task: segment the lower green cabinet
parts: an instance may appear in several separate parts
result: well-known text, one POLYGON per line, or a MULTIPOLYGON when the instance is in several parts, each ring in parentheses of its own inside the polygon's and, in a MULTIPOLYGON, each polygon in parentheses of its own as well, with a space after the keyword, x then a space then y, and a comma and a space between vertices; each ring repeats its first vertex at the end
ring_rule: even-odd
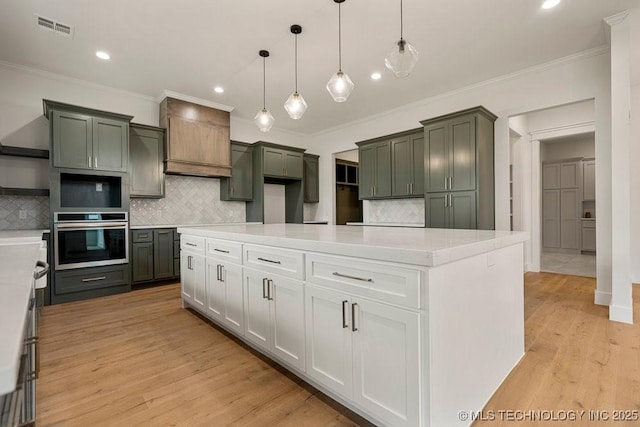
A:
POLYGON ((152 229, 132 230, 131 235, 131 254, 130 261, 132 272, 132 283, 138 283, 171 279, 180 275, 179 267, 176 271, 175 264, 175 249, 176 243, 179 247, 179 241, 175 242, 174 235, 175 229, 169 228, 160 228, 158 229, 152 229))

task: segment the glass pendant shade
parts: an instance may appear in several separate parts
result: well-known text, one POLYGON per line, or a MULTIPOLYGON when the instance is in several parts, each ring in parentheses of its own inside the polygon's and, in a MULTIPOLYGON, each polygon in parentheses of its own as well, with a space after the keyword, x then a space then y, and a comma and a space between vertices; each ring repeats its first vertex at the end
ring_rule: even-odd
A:
POLYGON ((349 77, 349 76, 341 71, 339 71, 335 74, 334 74, 327 84, 326 87, 331 95, 335 102, 345 102, 354 88, 354 84, 349 77))
POLYGON ((292 93, 286 101, 284 107, 291 119, 297 120, 301 118, 307 109, 307 104, 303 97, 297 92, 292 93))
POLYGON ((275 121, 273 115, 265 108, 264 108, 258 112, 254 119, 255 122, 261 132, 268 132, 272 127, 275 121))
POLYGON ((394 46, 385 59, 385 65, 390 70, 399 78, 406 77, 411 73, 418 60, 418 52, 410 43, 403 39, 401 39, 393 45, 394 46))

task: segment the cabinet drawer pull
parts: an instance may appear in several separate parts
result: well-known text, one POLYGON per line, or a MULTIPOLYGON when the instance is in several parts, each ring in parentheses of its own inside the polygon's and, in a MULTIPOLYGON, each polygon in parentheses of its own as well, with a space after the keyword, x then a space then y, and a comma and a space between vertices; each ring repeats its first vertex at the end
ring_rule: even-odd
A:
POLYGON ((50 268, 49 264, 43 261, 38 260, 36 264, 37 267, 41 267, 43 269, 34 273, 34 279, 36 280, 40 279, 45 276, 48 272, 50 268))
POLYGON ((258 257, 257 259, 264 262, 267 262, 275 264, 281 264, 281 261, 277 261, 266 259, 267 258, 258 257))
POLYGON ((268 280, 267 278, 263 278, 262 282, 263 288, 263 299, 267 299, 267 290, 266 292, 267 280, 268 280))
POLYGON ((344 300, 343 302, 342 300, 342 327, 344 328, 348 328, 349 326, 347 322, 346 321, 346 311, 348 304, 348 300, 344 300))
POLYGON ((273 300, 273 298, 271 294, 271 290, 273 285, 273 280, 269 279, 267 281, 267 299, 271 301, 273 300))
POLYGON ((353 303, 352 306, 352 314, 351 312, 352 318, 352 331, 354 332, 358 331, 358 328, 356 326, 356 320, 355 309, 358 304, 357 303, 353 303))
POLYGON ((138 238, 147 238, 149 237, 148 234, 138 234, 138 238))
POLYGON ((333 272, 332 274, 335 276, 352 279, 355 280, 369 282, 373 282, 373 279, 369 278, 363 278, 355 276, 348 275, 339 273, 340 272, 333 272))
POLYGON ((89 282, 105 280, 106 278, 106 276, 102 276, 98 277, 88 278, 82 279, 82 282, 89 282))
POLYGON ((24 343, 25 345, 29 345, 37 343, 39 341, 39 337, 38 336, 35 336, 24 339, 24 343))
POLYGON ((214 251, 228 254, 229 252, 228 250, 224 250, 216 248, 214 248, 214 251))
POLYGON ((197 247, 197 245, 195 244, 186 242, 185 245, 191 246, 193 247, 197 247))

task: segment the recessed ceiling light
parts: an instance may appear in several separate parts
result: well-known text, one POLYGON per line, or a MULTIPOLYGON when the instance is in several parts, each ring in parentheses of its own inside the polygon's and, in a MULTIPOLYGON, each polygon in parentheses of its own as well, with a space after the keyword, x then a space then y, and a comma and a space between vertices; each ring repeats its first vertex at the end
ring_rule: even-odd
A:
POLYGON ((544 9, 550 9, 556 6, 560 3, 560 0, 545 0, 541 7, 544 9))
POLYGON ((216 86, 214 89, 215 92, 219 94, 225 93, 224 92, 224 88, 220 86, 216 86))
POLYGON ((377 72, 375 72, 370 75, 371 79, 376 80, 382 79, 380 78, 382 77, 381 73, 377 72))
POLYGON ((110 55, 107 52, 103 51, 97 51, 96 54, 97 57, 104 60, 108 60, 110 59, 110 55))

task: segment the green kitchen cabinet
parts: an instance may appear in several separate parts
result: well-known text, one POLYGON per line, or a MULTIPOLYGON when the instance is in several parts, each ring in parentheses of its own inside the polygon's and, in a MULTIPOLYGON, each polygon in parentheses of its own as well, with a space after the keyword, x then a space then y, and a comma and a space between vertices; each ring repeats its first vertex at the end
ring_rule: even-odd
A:
POLYGON ((97 171, 128 172, 129 150, 129 124, 131 116, 101 111, 47 100, 43 100, 44 114, 50 121, 51 137, 51 166, 59 168, 79 169, 97 171))
POLYGON ((165 133, 164 129, 143 125, 131 124, 130 129, 129 167, 130 179, 130 197, 153 198, 164 198, 164 174, 163 169, 164 153, 165 133))
POLYGON ((424 142, 423 131, 399 137, 391 140, 392 162, 392 196, 415 197, 424 197, 424 142))
POLYGON ((267 146, 263 147, 264 169, 264 175, 266 176, 286 178, 301 179, 303 178, 303 157, 302 153, 267 146))
POLYGON ((458 192, 430 193, 425 194, 425 209, 426 227, 431 228, 477 229, 476 200, 476 191, 460 191, 458 192))
POLYGON ((133 243, 132 246, 131 262, 132 274, 132 282, 140 282, 149 281, 154 279, 153 259, 154 255, 154 246, 153 242, 147 242, 145 243, 133 243))
POLYGON ((305 153, 303 157, 304 167, 304 203, 319 203, 319 156, 305 153))
POLYGON ((359 149, 359 169, 360 173, 359 194, 359 199, 374 199, 391 197, 392 193, 392 167, 391 144, 390 140, 377 140, 358 143, 359 149))
POLYGON ((174 277, 174 248, 173 229, 168 228, 166 229, 155 229, 153 232, 153 265, 154 279, 165 279, 174 277))
POLYGON ((482 106, 422 121, 424 127, 425 197, 425 219, 427 227, 495 229, 494 124, 497 117, 482 106))
POLYGON ((232 169, 230 178, 221 178, 220 183, 220 196, 221 200, 230 201, 249 201, 253 199, 253 148, 247 144, 232 141, 231 146, 231 165, 232 169))

